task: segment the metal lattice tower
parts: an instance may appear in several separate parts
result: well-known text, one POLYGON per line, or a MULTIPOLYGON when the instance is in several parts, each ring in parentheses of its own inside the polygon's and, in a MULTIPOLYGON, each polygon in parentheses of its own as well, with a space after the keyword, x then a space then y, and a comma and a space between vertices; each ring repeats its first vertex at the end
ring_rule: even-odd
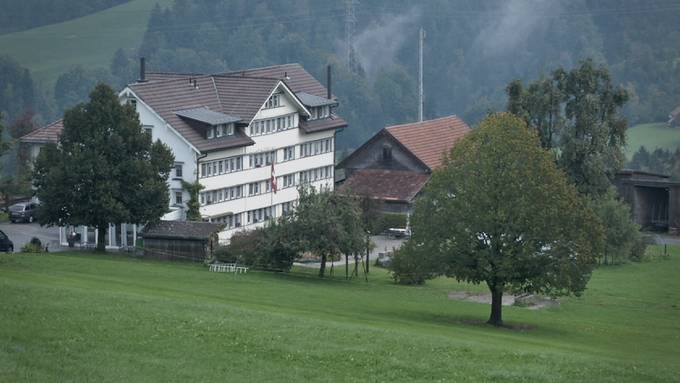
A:
POLYGON ((355 12, 355 8, 359 2, 358 0, 345 0, 345 31, 346 53, 346 58, 348 67, 351 72, 355 72, 356 67, 355 56, 353 47, 355 27, 357 22, 355 12))

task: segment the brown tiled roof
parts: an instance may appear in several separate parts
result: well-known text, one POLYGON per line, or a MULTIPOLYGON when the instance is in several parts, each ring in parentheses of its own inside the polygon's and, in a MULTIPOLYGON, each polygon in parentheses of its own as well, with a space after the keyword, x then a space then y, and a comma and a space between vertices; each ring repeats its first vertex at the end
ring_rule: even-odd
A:
POLYGON ((45 144, 50 143, 57 143, 59 135, 60 135, 63 129, 63 121, 64 120, 60 119, 46 126, 38 128, 20 138, 20 142, 27 143, 45 144))
MULTIPOLYGON (((238 117, 245 123, 249 123, 264 103, 279 81, 283 80, 293 93, 302 92, 321 97, 326 97, 326 88, 322 85, 299 64, 287 64, 275 66, 212 75, 161 73, 155 72, 147 73, 147 82, 135 83, 128 86, 147 104, 196 148, 201 152, 231 147, 240 141, 242 145, 252 144, 252 140, 242 134, 241 141, 231 140, 209 140, 204 137, 204 127, 199 126, 177 116, 175 112, 185 109, 204 107, 219 113, 238 117), (196 88, 190 83, 190 79, 196 81, 196 88)), ((337 118, 307 124, 302 130, 308 133, 347 126, 343 119, 337 118)))
POLYGON ((389 201, 408 202, 412 201, 425 185, 429 179, 429 174, 407 171, 386 170, 378 169, 361 169, 353 172, 349 178, 338 188, 338 192, 348 194, 389 201))
POLYGON ((299 126, 305 133, 311 133, 328 130, 344 128, 348 125, 345 120, 338 116, 333 114, 329 118, 306 121, 301 120, 299 126))
POLYGON ((457 116, 454 115, 420 122, 391 126, 384 129, 428 167, 433 170, 442 165, 443 161, 443 157, 453 146, 456 142, 471 130, 469 126, 457 116))
POLYGON ((234 71, 226 73, 232 75, 252 76, 257 77, 266 77, 279 79, 283 79, 293 92, 304 92, 313 95, 325 98, 327 95, 326 87, 309 73, 298 63, 291 63, 289 64, 278 65, 260 68, 249 69, 238 71, 234 71))
POLYGON ((156 238, 179 239, 186 239, 207 240, 213 234, 220 231, 225 226, 222 224, 199 222, 169 221, 160 221, 154 224, 150 224, 141 232, 142 238, 156 238))

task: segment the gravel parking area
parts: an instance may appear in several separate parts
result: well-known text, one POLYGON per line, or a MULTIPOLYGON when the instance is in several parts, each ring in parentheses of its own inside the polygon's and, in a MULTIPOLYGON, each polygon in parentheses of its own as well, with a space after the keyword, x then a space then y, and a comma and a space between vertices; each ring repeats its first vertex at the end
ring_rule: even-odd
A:
POLYGON ((36 223, 29 224, 27 223, 18 223, 14 224, 8 222, 4 223, 0 223, 0 228, 10 239, 14 244, 15 252, 19 252, 22 246, 30 241, 31 238, 36 237, 42 241, 43 246, 48 245, 50 251, 57 251, 60 249, 59 242, 59 231, 58 227, 42 227, 36 223))

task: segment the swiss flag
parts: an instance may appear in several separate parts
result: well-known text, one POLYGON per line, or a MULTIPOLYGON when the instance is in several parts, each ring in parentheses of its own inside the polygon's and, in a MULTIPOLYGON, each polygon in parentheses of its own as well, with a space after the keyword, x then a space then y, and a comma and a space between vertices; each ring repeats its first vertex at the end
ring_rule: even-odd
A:
POLYGON ((274 167, 274 163, 272 160, 271 167, 271 180, 270 180, 272 192, 275 193, 277 192, 277 185, 274 167))

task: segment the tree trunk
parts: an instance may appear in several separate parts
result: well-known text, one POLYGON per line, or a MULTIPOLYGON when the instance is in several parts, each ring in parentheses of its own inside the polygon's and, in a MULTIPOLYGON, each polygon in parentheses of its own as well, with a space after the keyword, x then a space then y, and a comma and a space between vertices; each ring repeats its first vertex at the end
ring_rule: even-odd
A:
POLYGON ((490 284, 490 288, 492 300, 491 305, 491 313, 489 319, 486 323, 496 326, 503 326, 502 315, 502 303, 503 289, 503 285, 495 285, 493 288, 490 284))
POLYGON ((323 278, 325 274, 326 262, 326 258, 327 260, 326 254, 322 254, 321 258, 321 262, 319 272, 319 277, 322 278, 323 278))
POLYGON ((370 237, 367 237, 366 248, 366 258, 365 271, 368 275, 369 271, 370 253, 370 237))
POLYGON ((97 227, 98 233, 98 235, 96 249, 97 251, 104 252, 105 250, 106 242, 106 232, 108 228, 108 225, 104 226, 105 225, 100 225, 97 227))
POLYGON ((345 254, 345 258, 346 274, 346 279, 349 279, 349 271, 348 256, 349 255, 345 254))

